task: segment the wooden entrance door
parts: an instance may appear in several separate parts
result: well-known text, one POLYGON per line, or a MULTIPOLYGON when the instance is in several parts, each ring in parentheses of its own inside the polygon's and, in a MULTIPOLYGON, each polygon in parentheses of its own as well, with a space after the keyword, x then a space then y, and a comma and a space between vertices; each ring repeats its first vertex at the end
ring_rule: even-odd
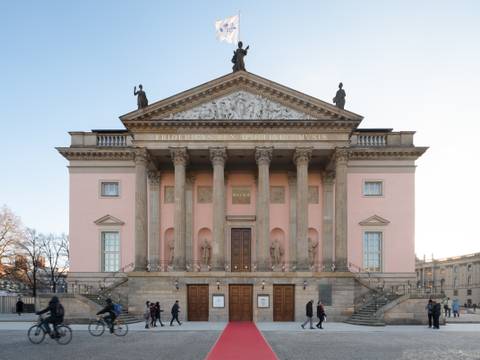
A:
POLYGON ((295 310, 294 301, 295 290, 294 285, 274 285, 273 290, 273 321, 294 321, 294 314, 295 310))
POLYGON ((231 256, 232 268, 231 268, 233 272, 246 271, 251 271, 251 229, 239 228, 235 228, 231 230, 231 256))
POLYGON ((253 317, 253 285, 229 285, 229 321, 252 321, 253 317))
POLYGON ((188 285, 187 289, 188 301, 188 321, 208 321, 209 311, 209 290, 208 285, 188 285))

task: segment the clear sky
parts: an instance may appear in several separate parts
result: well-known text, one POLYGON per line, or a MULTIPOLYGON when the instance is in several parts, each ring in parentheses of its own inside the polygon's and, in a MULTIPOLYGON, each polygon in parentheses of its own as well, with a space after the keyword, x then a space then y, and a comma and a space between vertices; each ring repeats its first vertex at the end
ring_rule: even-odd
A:
POLYGON ((480 251, 478 231, 479 181, 478 137, 480 132, 478 105, 480 78, 480 1, 367 1, 292 1, 266 0, 244 1, 23 1, 0 1, 0 117, 2 136, 0 144, 1 169, 0 184, 0 204, 6 204, 21 217, 25 224, 43 232, 68 232, 68 181, 67 162, 53 148, 70 144, 68 131, 84 131, 101 128, 121 128, 118 116, 136 109, 136 100, 132 93, 133 86, 142 83, 151 103, 230 72, 233 45, 217 42, 214 33, 214 21, 232 15, 241 10, 241 34, 250 51, 246 59, 247 70, 326 101, 331 101, 339 81, 343 81, 347 95, 346 108, 364 116, 362 127, 385 127, 397 130, 416 130, 415 143, 431 148, 418 162, 416 177, 416 250, 418 255, 426 254, 441 257, 480 251))

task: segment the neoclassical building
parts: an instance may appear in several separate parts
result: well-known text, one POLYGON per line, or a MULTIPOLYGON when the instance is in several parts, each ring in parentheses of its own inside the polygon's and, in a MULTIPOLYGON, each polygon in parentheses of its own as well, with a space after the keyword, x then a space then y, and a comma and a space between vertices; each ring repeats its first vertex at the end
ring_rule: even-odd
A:
POLYGON ((413 144, 414 132, 359 128, 361 116, 245 71, 237 71, 121 116, 124 129, 71 132, 71 146, 57 149, 69 161, 70 187, 70 222, 71 264, 68 283, 75 288, 89 287, 91 292, 106 286, 121 293, 131 312, 141 312, 146 299, 168 305, 178 298, 188 320, 294 320, 304 316, 304 302, 321 297, 332 319, 344 319, 351 314, 360 294, 365 291, 359 278, 373 274, 391 285, 415 281, 414 230, 414 212, 415 160, 427 150, 413 144))

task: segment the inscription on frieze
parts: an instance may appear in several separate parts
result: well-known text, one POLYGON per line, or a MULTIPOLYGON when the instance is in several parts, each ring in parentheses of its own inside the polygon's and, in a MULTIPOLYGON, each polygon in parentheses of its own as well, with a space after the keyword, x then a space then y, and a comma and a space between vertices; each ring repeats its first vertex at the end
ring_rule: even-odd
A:
POLYGON ((235 186, 237 187, 232 187, 232 204, 250 204, 250 187, 243 187, 235 186))
POLYGON ((152 140, 161 141, 311 141, 334 140, 341 140, 344 138, 335 135, 319 134, 268 134, 253 133, 249 134, 156 134, 152 136, 152 140))

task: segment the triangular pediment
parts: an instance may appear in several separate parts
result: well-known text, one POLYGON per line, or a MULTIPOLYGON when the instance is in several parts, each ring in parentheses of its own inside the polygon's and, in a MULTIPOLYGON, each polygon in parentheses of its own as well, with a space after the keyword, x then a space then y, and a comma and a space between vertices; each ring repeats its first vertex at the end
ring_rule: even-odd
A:
POLYGON ((389 224, 391 222, 390 221, 381 217, 377 215, 374 215, 358 223, 361 225, 364 226, 384 226, 389 224))
POLYGON ((121 220, 117 218, 110 215, 106 215, 100 218, 93 222, 97 225, 124 225, 124 222, 121 220))
POLYGON ((128 129, 128 124, 136 121, 189 120, 281 120, 345 120, 358 123, 362 120, 362 116, 339 108, 331 104, 245 71, 237 71, 160 101, 155 102, 144 108, 119 117, 128 129))

